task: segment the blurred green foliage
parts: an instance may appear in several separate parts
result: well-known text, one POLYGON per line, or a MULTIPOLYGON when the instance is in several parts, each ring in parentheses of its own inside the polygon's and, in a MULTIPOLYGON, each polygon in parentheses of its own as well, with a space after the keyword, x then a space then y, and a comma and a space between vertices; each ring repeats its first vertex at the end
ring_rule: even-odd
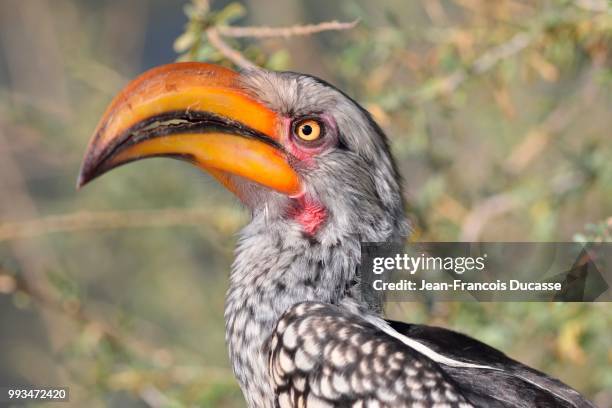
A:
MULTIPOLYGON (((433 0, 425 2, 348 0, 213 2, 197 0, 185 5, 187 21, 183 34, 169 34, 153 16, 180 5, 161 1, 83 2, 72 0, 18 2, 11 0, 0 5, 0 297, 0 383, 67 385, 71 387, 71 406, 150 406, 155 407, 244 406, 228 364, 223 337, 223 301, 236 231, 247 217, 231 195, 194 169, 172 161, 152 160, 122 168, 75 195, 73 184, 87 139, 109 99, 138 71, 147 33, 155 32, 173 42, 179 58, 233 65, 225 53, 210 43, 206 30, 236 26, 292 26, 328 20, 360 21, 356 28, 303 36, 252 38, 222 37, 227 45, 258 66, 311 73, 334 83, 365 105, 388 134, 402 174, 417 240, 578 241, 610 241, 612 220, 612 139, 610 132, 612 72, 612 8, 606 0, 499 0, 433 0)), ((612 308, 607 304, 470 303, 408 304, 388 304, 387 314, 394 318, 455 328, 502 349, 511 356, 550 373, 589 395, 601 406, 612 406, 612 308)))

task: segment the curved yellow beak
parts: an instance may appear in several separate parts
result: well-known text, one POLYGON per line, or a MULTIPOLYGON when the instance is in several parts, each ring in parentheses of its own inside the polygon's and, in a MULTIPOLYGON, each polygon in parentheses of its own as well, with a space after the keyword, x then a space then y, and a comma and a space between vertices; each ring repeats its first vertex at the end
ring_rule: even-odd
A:
POLYGON ((126 86, 108 107, 94 133, 87 150, 77 183, 78 188, 97 177, 116 167, 129 162, 151 157, 171 157, 188 161, 209 172, 231 190, 237 193, 229 175, 236 175, 287 195, 297 195, 301 189, 298 175, 288 162, 288 156, 279 142, 280 123, 277 114, 247 94, 240 86, 238 73, 218 66, 202 63, 176 63, 159 67, 146 72, 126 86))

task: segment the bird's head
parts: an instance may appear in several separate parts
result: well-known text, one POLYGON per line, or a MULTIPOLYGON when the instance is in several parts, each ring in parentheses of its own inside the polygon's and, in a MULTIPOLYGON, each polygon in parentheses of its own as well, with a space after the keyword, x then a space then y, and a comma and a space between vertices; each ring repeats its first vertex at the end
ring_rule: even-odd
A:
POLYGON ((153 69, 130 83, 113 101, 102 118, 89 145, 78 181, 79 187, 121 164, 150 157, 172 157, 190 162, 208 172, 234 193, 257 215, 264 214, 266 218, 292 224, 310 236, 347 230, 359 234, 353 225, 358 224, 365 228, 387 228, 390 236, 405 232, 402 196, 398 176, 383 133, 365 110, 339 90, 316 78, 294 73, 256 70, 239 73, 217 66, 201 63, 176 63, 153 69))

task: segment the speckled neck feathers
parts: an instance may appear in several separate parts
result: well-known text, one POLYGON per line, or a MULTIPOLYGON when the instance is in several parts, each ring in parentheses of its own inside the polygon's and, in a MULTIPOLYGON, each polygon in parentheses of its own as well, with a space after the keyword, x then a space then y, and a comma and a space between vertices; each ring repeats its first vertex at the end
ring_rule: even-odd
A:
MULTIPOLYGON (((370 223, 352 223, 353 227, 340 231, 336 225, 344 223, 331 213, 324 226, 313 236, 304 231, 300 222, 290 217, 268 220, 266 210, 255 213, 252 221, 241 233, 232 270, 225 311, 226 325, 226 338, 234 371, 251 406, 265 406, 265 401, 271 393, 268 382, 254 379, 267 377, 267 357, 263 346, 278 320, 290 307, 300 302, 312 300, 344 306, 348 308, 367 310, 368 306, 362 302, 357 273, 360 261, 360 241, 382 241, 397 238, 397 220, 389 219, 385 211, 376 211, 368 217, 379 217, 371 222, 382 227, 374 229, 370 223)), ((354 219, 360 219, 353 208, 354 219)), ((344 213, 342 218, 351 215, 344 213)))

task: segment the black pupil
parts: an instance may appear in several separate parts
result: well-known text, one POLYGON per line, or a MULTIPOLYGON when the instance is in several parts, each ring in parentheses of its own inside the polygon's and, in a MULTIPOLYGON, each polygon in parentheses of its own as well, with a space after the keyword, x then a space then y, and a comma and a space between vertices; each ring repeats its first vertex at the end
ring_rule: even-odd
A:
POLYGON ((309 125, 303 125, 302 129, 302 133, 307 136, 309 136, 312 132, 313 130, 311 126, 309 125))

